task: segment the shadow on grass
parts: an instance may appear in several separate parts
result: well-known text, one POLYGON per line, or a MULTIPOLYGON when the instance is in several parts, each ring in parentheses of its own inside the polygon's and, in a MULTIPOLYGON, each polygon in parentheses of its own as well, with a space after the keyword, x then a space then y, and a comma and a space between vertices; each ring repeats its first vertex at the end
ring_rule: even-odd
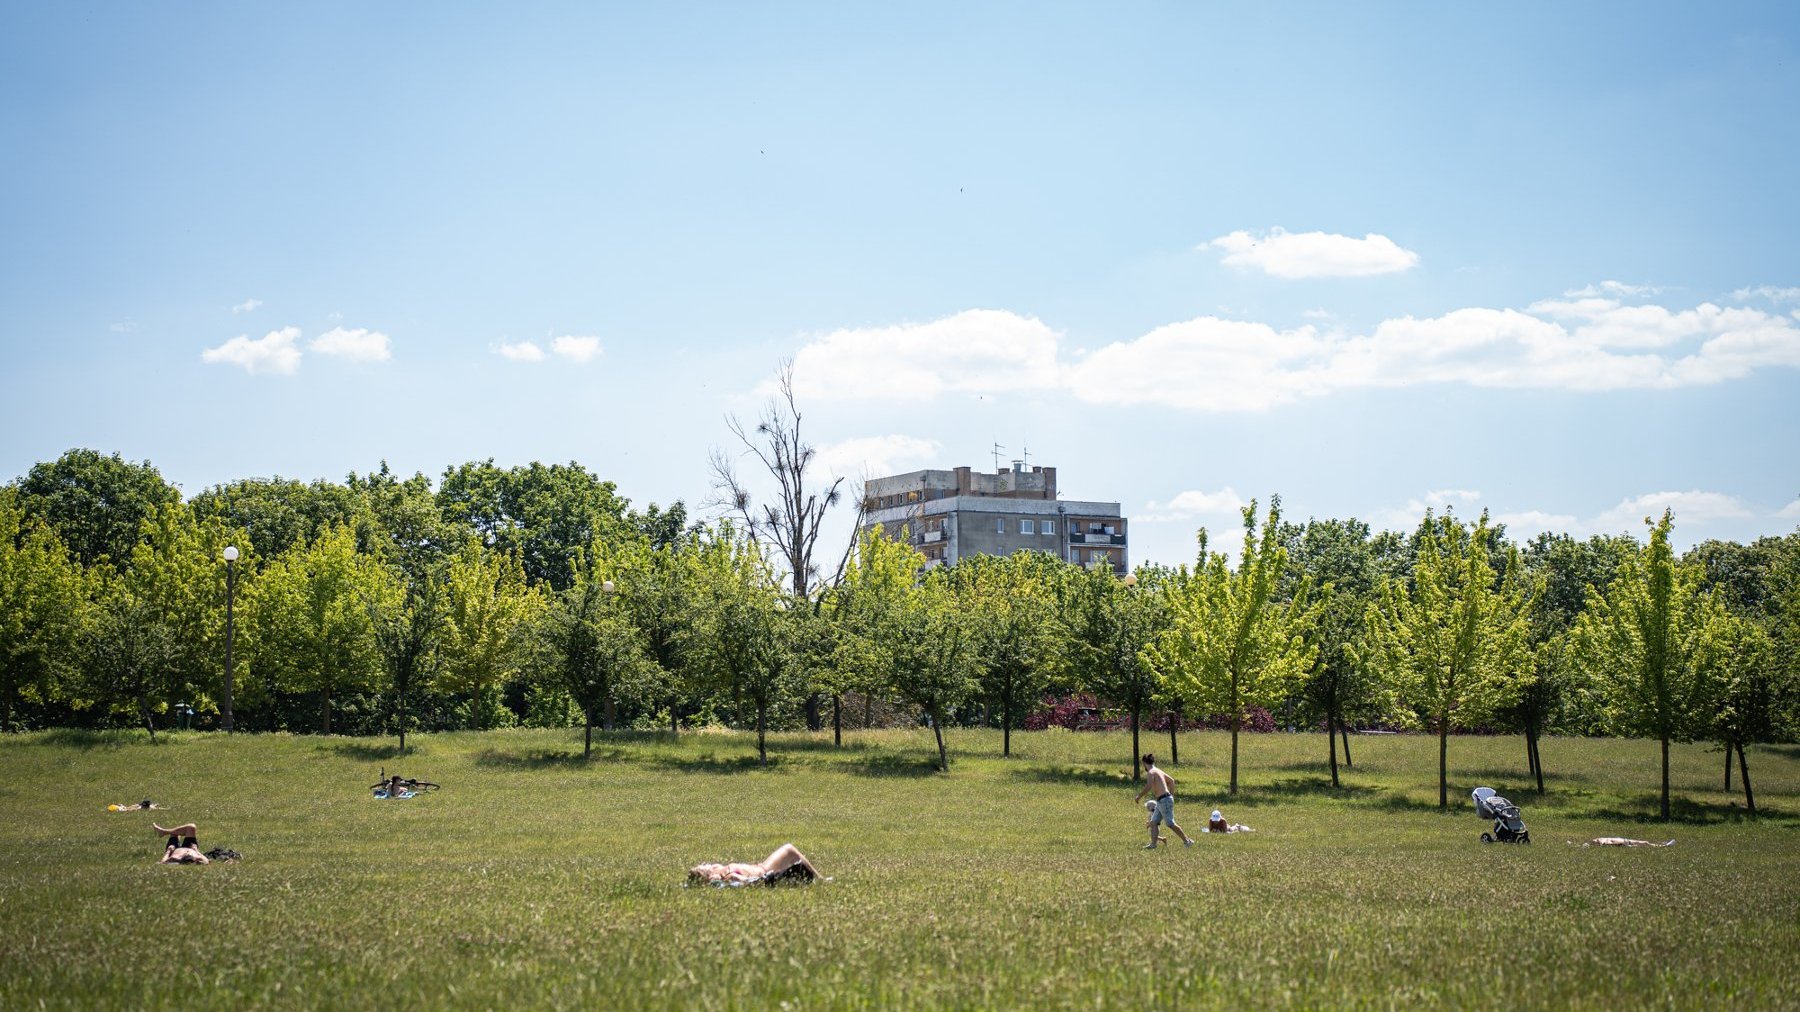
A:
MULTIPOLYGON (((399 758, 401 754, 396 741, 380 742, 355 741, 326 743, 315 746, 315 751, 334 753, 342 757, 363 761, 385 760, 399 758)), ((416 755, 418 749, 414 747, 410 752, 416 755)))
POLYGON ((1058 783, 1115 788, 1132 783, 1131 778, 1124 773, 1090 767, 1068 766, 1035 766, 1013 770, 1012 775, 1017 778, 1043 783, 1058 783))
POLYGON ((1625 821, 1648 824, 1715 825, 1725 823, 1751 822, 1769 818, 1777 814, 1761 807, 1755 817, 1735 803, 1715 804, 1694 801, 1688 798, 1672 796, 1670 800, 1670 819, 1664 820, 1659 817, 1660 793, 1651 792, 1637 795, 1627 800, 1634 803, 1630 808, 1610 807, 1598 807, 1578 814, 1598 820, 1625 821))
POLYGON ((1386 789, 1367 785, 1344 783, 1334 787, 1327 776, 1279 779, 1267 784, 1240 785, 1240 793, 1233 798, 1233 803, 1251 807, 1268 804, 1284 804, 1307 798, 1335 798, 1350 801, 1370 801, 1384 794, 1386 789))
POLYGON ((652 756, 641 759, 644 763, 685 772, 742 773, 788 765, 790 761, 775 751, 770 751, 766 765, 761 762, 756 754, 721 756, 712 753, 688 757, 652 756))
POLYGON ((160 732, 153 741, 142 728, 96 730, 69 728, 56 728, 39 733, 37 740, 41 743, 87 750, 102 748, 114 749, 136 744, 164 744, 169 740, 167 732, 160 732))
MULTIPOLYGON (((884 755, 862 760, 835 765, 852 775, 883 778, 901 777, 908 778, 924 778, 938 774, 935 757, 927 759, 894 755, 884 755)), ((955 757, 951 761, 954 768, 955 757)))
POLYGON ((590 757, 584 757, 579 749, 572 751, 542 749, 523 753, 505 752, 493 749, 486 749, 474 755, 473 762, 478 766, 519 769, 539 769, 563 767, 580 767, 603 761, 617 761, 626 758, 624 749, 614 748, 607 749, 595 748, 590 757))

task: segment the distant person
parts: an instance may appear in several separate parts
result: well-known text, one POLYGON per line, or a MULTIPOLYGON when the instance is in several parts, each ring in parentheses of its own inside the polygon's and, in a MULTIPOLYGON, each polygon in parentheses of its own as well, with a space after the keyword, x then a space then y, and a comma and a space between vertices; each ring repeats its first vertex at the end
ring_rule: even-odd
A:
POLYGON ((1154 849, 1160 840, 1159 824, 1164 824, 1181 838, 1185 846, 1191 847, 1193 842, 1176 822, 1173 814, 1174 798, 1173 793, 1174 779, 1156 766, 1153 754, 1147 753, 1141 757, 1145 768, 1145 784, 1134 799, 1134 804, 1140 802, 1148 793, 1154 804, 1149 820, 1149 841, 1143 849, 1154 849))
POLYGON ((754 863, 704 863, 692 867, 689 872, 689 882, 722 886, 743 886, 757 884, 773 885, 783 882, 811 882, 821 877, 809 860, 790 842, 778 848, 762 861, 754 863))
POLYGON ((168 836, 164 853, 159 863, 192 864, 211 864, 210 859, 199 850, 197 842, 197 826, 192 823, 170 828, 165 828, 153 823, 153 828, 158 834, 168 836))

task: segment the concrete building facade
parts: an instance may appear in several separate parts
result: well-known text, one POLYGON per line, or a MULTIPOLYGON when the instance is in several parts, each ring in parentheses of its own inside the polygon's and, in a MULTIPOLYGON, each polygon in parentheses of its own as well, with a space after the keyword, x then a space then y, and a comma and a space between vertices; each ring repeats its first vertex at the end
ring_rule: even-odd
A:
POLYGON ((971 554, 1004 555, 1023 550, 1046 551, 1076 565, 1110 569, 1121 576, 1129 571, 1127 523, 1117 502, 1060 500, 1055 467, 1029 467, 1016 460, 1011 468, 988 473, 961 466, 951 470, 923 470, 865 481, 863 531, 881 524, 886 537, 904 538, 926 555, 927 567, 952 563, 971 554))

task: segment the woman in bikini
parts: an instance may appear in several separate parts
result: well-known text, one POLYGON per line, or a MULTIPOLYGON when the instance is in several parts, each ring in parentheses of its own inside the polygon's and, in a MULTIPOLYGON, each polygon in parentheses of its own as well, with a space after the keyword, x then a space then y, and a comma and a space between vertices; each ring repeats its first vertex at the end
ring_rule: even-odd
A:
POLYGON ((192 823, 170 828, 161 827, 153 823, 153 828, 157 833, 168 837, 164 853, 159 863, 192 864, 208 864, 212 862, 199 849, 197 843, 197 826, 192 823))
POLYGON ((784 881, 810 882, 821 877, 807 858, 790 843, 778 848, 762 861, 754 863, 705 863, 694 866, 689 872, 689 881, 722 886, 739 886, 755 884, 773 884, 784 881))

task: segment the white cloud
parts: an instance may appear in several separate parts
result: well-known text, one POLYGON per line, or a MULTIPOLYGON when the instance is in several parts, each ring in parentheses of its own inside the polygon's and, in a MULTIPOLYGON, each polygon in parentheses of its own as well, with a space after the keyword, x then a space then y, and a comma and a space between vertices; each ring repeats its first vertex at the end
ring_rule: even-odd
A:
POLYGON ((261 307, 264 303, 260 300, 251 298, 239 304, 232 306, 229 310, 235 315, 251 312, 261 307))
POLYGON ((1787 519, 1800 520, 1800 498, 1797 498, 1785 506, 1774 514, 1778 518, 1787 519))
POLYGON ((253 340, 246 335, 237 336, 216 347, 204 350, 201 354, 203 362, 236 365, 253 374, 268 373, 290 375, 298 370, 302 354, 295 345, 301 333, 298 328, 288 327, 267 333, 264 337, 253 340))
POLYGON ((1265 324, 1204 317, 1161 327, 1140 338, 1103 347, 1066 371, 1066 384, 1084 401, 1100 404, 1133 405, 1147 404, 1195 410, 1224 411, 1259 410, 1329 390, 1326 372, 1333 343, 1310 326, 1280 332, 1265 324))
POLYGON ((1640 536, 1644 533, 1644 518, 1659 519, 1665 509, 1672 510, 1676 524, 1705 524, 1723 520, 1738 520, 1751 518, 1753 514, 1738 498, 1721 493, 1691 490, 1684 492, 1656 492, 1625 500, 1594 518, 1585 526, 1598 533, 1628 533, 1640 536))
POLYGON ((502 341, 492 349, 497 353, 510 361, 531 362, 543 361, 545 354, 534 342, 528 341, 514 343, 502 341))
POLYGON ((128 319, 111 324, 109 330, 114 333, 128 333, 136 330, 135 320, 128 319))
POLYGON ((1132 518, 1138 522, 1182 521, 1200 517, 1238 518, 1247 504, 1232 487, 1228 486, 1216 492, 1200 490, 1188 490, 1180 492, 1166 502, 1146 502, 1144 513, 1132 518))
POLYGON ((1590 284, 1578 289, 1566 291, 1565 296, 1572 298, 1589 298, 1599 296, 1628 297, 1638 297, 1660 293, 1663 288, 1647 284, 1639 285, 1610 280, 1606 280, 1595 284, 1590 284))
POLYGON ((1782 287, 1763 285, 1760 286, 1740 288, 1732 293, 1732 299, 1739 301, 1748 301, 1755 298, 1777 303, 1788 302, 1800 302, 1800 287, 1782 287))
POLYGON ((346 329, 339 326, 313 339, 308 345, 309 350, 358 362, 384 361, 391 358, 389 337, 383 333, 362 329, 346 329))
POLYGON ((1426 492, 1423 496, 1410 499, 1401 505, 1381 508, 1373 511, 1369 521, 1374 528, 1407 532, 1415 530, 1428 510, 1439 516, 1449 512, 1471 520, 1481 513, 1477 506, 1482 496, 1481 491, 1466 489, 1438 489, 1426 492))
POLYGON ((937 455, 941 445, 936 441, 898 434, 854 438, 818 447, 816 461, 828 474, 855 479, 863 475, 891 475, 907 471, 912 464, 928 462, 937 455))
POLYGON ((1371 233, 1362 238, 1321 232, 1289 233, 1278 227, 1262 235, 1240 230, 1212 240, 1204 245, 1225 251, 1222 262, 1231 266, 1255 268, 1271 276, 1290 279, 1326 277, 1364 277, 1405 271, 1416 265, 1420 259, 1417 253, 1404 249, 1385 236, 1371 233))
POLYGON ((1505 525, 1508 535, 1515 541, 1522 542, 1539 533, 1545 532, 1558 533, 1572 532, 1579 527, 1577 518, 1571 514, 1555 514, 1537 510, 1526 510, 1515 512, 1501 512, 1490 517, 1494 522, 1505 525))
POLYGON ((992 392, 1055 388, 1059 380, 1058 335, 1036 319, 996 310, 970 310, 927 323, 836 330, 815 339, 795 354, 793 370, 795 394, 803 399, 853 400, 857 399, 924 400, 945 392, 992 392))
POLYGON ((551 343, 551 351, 556 355, 577 362, 587 362, 602 354, 599 338, 591 336, 565 336, 555 336, 551 343))

